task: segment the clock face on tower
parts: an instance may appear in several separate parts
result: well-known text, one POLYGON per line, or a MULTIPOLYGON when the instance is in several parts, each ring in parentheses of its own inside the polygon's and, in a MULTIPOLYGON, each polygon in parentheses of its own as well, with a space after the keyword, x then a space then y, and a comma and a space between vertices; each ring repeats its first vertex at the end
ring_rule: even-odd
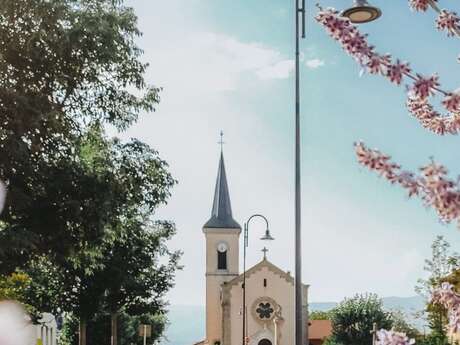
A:
POLYGON ((224 242, 220 242, 217 246, 217 250, 222 253, 226 252, 228 249, 228 247, 226 243, 224 242))

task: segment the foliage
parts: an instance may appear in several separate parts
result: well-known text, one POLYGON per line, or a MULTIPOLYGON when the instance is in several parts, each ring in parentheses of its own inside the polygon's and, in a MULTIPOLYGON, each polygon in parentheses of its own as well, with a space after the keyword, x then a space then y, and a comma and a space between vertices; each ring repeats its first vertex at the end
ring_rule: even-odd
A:
POLYGON ((418 339, 421 335, 418 329, 414 326, 409 323, 406 316, 402 311, 398 310, 391 311, 392 329, 397 332, 404 333, 410 339, 418 339))
POLYGON ((147 85, 143 77, 148 66, 140 61, 142 52, 134 43, 139 34, 135 13, 120 0, 19 0, 6 2, 0 9, 0 176, 8 190, 4 212, 0 215, 0 274, 7 275, 20 267, 31 278, 25 298, 40 311, 63 312, 82 321, 90 321, 103 312, 125 311, 140 317, 157 318, 165 312, 164 295, 172 285, 180 253, 168 251, 166 242, 176 232, 172 222, 152 222, 156 209, 167 201, 175 181, 168 171, 168 167, 155 150, 135 139, 127 142, 107 138, 104 129, 108 124, 122 131, 136 121, 139 113, 152 111, 159 100, 159 89, 147 85))
POLYGON ((378 328, 390 329, 393 323, 391 314, 383 309, 382 301, 374 294, 365 294, 363 295, 357 295, 343 301, 331 311, 331 318, 333 330, 332 333, 332 342, 347 345, 367 345, 372 343, 372 332, 374 323, 376 323, 378 328))
POLYGON ((427 299, 427 307, 425 311, 427 314, 428 324, 431 330, 430 338, 427 341, 439 343, 446 343, 448 339, 445 328, 447 320, 445 308, 438 304, 431 303, 430 299, 436 287, 440 285, 442 281, 445 281, 448 275, 460 267, 460 255, 456 252, 451 251, 451 245, 445 240, 443 236, 437 236, 431 247, 432 253, 430 259, 426 259, 424 269, 430 275, 425 279, 419 279, 416 288, 416 292, 427 299))
POLYGON ((113 314, 121 310, 125 310, 132 315, 141 315, 147 312, 154 313, 163 312, 165 306, 163 298, 167 292, 173 285, 174 274, 178 266, 179 252, 170 252, 165 243, 176 233, 173 225, 167 222, 157 222, 149 225, 149 222, 134 219, 128 224, 124 224, 124 232, 103 250, 103 269, 94 274, 100 281, 100 285, 105 287, 104 298, 105 308, 113 314))
MULTIPOLYGON (((153 343, 161 338, 167 324, 165 315, 159 314, 145 314, 137 316, 132 316, 126 313, 120 313, 118 320, 118 326, 119 344, 124 345, 143 345, 143 339, 139 335, 138 329, 141 324, 147 324, 152 326, 152 337, 148 339, 149 343, 153 343)), ((98 313, 92 320, 88 322, 88 334, 93 344, 110 344, 110 314, 98 313)), ((78 320, 72 317, 67 317, 60 340, 60 344, 65 345, 78 345, 78 340, 77 334, 78 330, 78 320)))
POLYGON ((27 274, 20 272, 15 272, 11 274, 6 276, 0 276, 0 300, 12 300, 16 301, 21 302, 29 314, 34 318, 38 317, 38 311, 32 305, 28 304, 27 294, 32 282, 31 278, 27 274))
POLYGON ((460 269, 460 255, 456 252, 451 251, 451 245, 445 240, 443 236, 437 236, 431 247, 432 252, 431 259, 426 259, 424 269, 429 275, 427 279, 419 279, 418 284, 415 291, 427 299, 430 296, 434 287, 439 285, 443 281, 454 271, 460 269))
POLYGON ((149 218, 158 206, 165 203, 170 194, 170 189, 175 182, 167 171, 167 164, 158 158, 157 153, 144 144, 137 141, 122 143, 117 140, 107 140, 102 136, 100 127, 95 127, 84 137, 78 151, 80 164, 88 171, 98 176, 102 183, 104 190, 93 189, 87 193, 102 195, 106 193, 100 205, 92 205, 108 212, 110 217, 99 213, 92 219, 86 219, 87 224, 100 226, 105 235, 97 242, 95 237, 91 242, 92 250, 86 250, 87 242, 80 242, 78 250, 71 256, 53 259, 52 255, 38 257, 30 261, 28 272, 38 283, 36 287, 37 302, 43 310, 54 312, 59 308, 64 312, 69 312, 88 320, 105 304, 113 305, 113 299, 118 301, 117 309, 129 302, 139 305, 143 301, 149 298, 153 298, 160 303, 160 286, 164 294, 170 286, 179 253, 170 253, 167 249, 165 241, 173 235, 176 229, 170 224, 165 222, 152 224, 149 218), (166 265, 158 265, 158 259, 169 255, 166 265), (39 297, 46 290, 46 297, 39 297), (45 290, 40 288, 46 286, 45 290))
POLYGON ((452 344, 449 338, 443 335, 432 333, 429 334, 423 337, 419 337, 417 340, 417 345, 452 345, 452 344))
MULTIPOLYGON (((87 171, 77 151, 82 137, 94 123, 111 124, 120 129, 124 129, 136 120, 140 111, 150 111, 158 101, 158 89, 148 86, 143 79, 147 65, 140 62, 141 51, 133 42, 139 34, 133 10, 125 6, 122 1, 102 0, 71 0, 35 1, 19 0, 3 2, 0 8, 0 119, 0 179, 9 187, 6 207, 0 218, 0 272, 9 273, 36 253, 48 255, 51 251, 55 257, 64 257, 83 250, 91 255, 92 245, 103 237, 107 220, 116 218, 121 208, 120 203, 110 204, 111 200, 119 200, 105 184, 107 172, 87 171)), ((136 150, 137 143, 131 143, 132 151, 136 150)))
POLYGON ((15 272, 8 276, 4 276, 0 277, 0 300, 22 300, 23 297, 28 286, 30 285, 31 281, 30 277, 23 273, 19 273, 15 272))
POLYGON ((323 345, 337 345, 340 343, 337 343, 335 338, 332 336, 329 337, 325 339, 324 340, 323 345))
POLYGON ((329 311, 311 311, 308 316, 310 320, 330 320, 331 318, 331 312, 329 311))

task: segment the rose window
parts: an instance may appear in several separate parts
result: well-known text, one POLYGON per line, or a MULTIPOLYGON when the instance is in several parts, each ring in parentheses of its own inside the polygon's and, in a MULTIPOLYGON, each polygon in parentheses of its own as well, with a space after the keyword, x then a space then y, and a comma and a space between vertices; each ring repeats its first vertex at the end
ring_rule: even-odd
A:
POLYGON ((258 316, 261 320, 268 320, 272 318, 274 311, 274 309, 270 302, 262 302, 260 303, 259 303, 256 309, 256 312, 258 316))

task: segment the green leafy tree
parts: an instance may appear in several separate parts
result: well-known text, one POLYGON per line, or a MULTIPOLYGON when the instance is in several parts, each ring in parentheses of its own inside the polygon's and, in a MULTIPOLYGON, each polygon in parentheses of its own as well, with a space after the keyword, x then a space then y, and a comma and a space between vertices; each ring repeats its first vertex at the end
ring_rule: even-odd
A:
POLYGON ((421 335, 419 331, 415 326, 408 322, 405 313, 399 310, 395 310, 391 312, 391 314, 392 328, 396 331, 404 333, 411 339, 417 339, 417 340, 421 338, 421 335))
POLYGON ((343 301, 331 311, 331 319, 333 328, 331 342, 346 345, 368 345, 372 343, 372 336, 373 324, 376 323, 378 328, 391 329, 393 323, 391 313, 384 310, 382 302, 376 294, 366 294, 362 295, 357 295, 343 301))
POLYGON ((86 243, 87 251, 104 233, 104 218, 116 218, 118 207, 104 207, 113 196, 104 187, 104 177, 88 174, 77 161, 75 150, 88 125, 97 122, 110 124, 121 130, 135 122, 140 111, 151 111, 158 100, 158 89, 148 86, 143 79, 147 65, 140 62, 141 50, 133 43, 140 34, 133 11, 121 1, 103 0, 2 1, 0 8, 0 138, 0 178, 9 187, 6 207, 0 218, 0 272, 7 273, 14 271, 17 265, 23 264, 35 253, 65 257, 82 249, 82 243, 86 243))
POLYGON ((438 304, 434 305, 429 302, 431 294, 434 288, 440 285, 451 273, 460 268, 460 256, 457 252, 452 252, 450 244, 445 240, 443 236, 437 236, 431 247, 432 251, 431 258, 425 260, 424 270, 429 274, 427 278, 418 280, 418 284, 415 289, 417 293, 424 297, 427 303, 425 312, 428 324, 431 330, 431 336, 434 342, 438 344, 448 343, 448 336, 445 328, 447 321, 446 310, 438 304))
POLYGON ((86 172, 98 177, 105 189, 113 198, 104 201, 103 207, 119 207, 118 216, 95 218, 91 222, 97 222, 105 231, 105 235, 100 242, 92 242, 92 250, 86 250, 84 242, 79 251, 61 260, 50 260, 50 254, 31 261, 27 272, 34 281, 41 282, 36 287, 36 301, 40 306, 41 310, 53 312, 60 311, 69 313, 78 318, 80 325, 79 333, 81 337, 80 342, 85 344, 87 324, 105 307, 113 316, 114 341, 116 342, 116 315, 123 307, 133 315, 156 314, 162 312, 164 303, 162 299, 173 283, 174 272, 177 268, 179 253, 169 252, 165 243, 175 232, 174 226, 167 222, 152 222, 151 217, 158 206, 165 203, 175 182, 167 170, 167 164, 159 158, 157 153, 146 145, 135 140, 127 143, 122 143, 116 139, 109 140, 104 137, 100 126, 93 126, 81 142, 78 152, 80 163, 86 172), (166 263, 160 265, 160 258, 166 263))
POLYGON ((308 315, 309 320, 330 320, 332 315, 331 311, 321 311, 315 310, 317 311, 313 311, 309 312, 309 317, 308 315))
MULTIPOLYGON (((119 339, 119 343, 125 345, 143 345, 143 338, 139 336, 139 326, 145 324, 151 325, 152 329, 151 337, 148 339, 150 343, 154 343, 161 339, 167 323, 166 316, 162 314, 146 314, 138 316, 133 316, 123 312, 118 316, 119 339)), ((111 319, 110 315, 103 313, 98 313, 88 324, 88 332, 92 334, 91 342, 95 344, 111 344, 110 333, 106 331, 111 328, 111 319)), ((78 321, 74 318, 69 317, 66 321, 60 337, 60 344, 65 345, 78 345, 78 321)))
POLYGON ((167 222, 157 222, 145 229, 146 221, 131 220, 130 224, 126 224, 122 235, 103 251, 103 261, 104 269, 95 274, 101 279, 100 284, 105 287, 104 299, 107 312, 111 314, 112 345, 117 345, 117 318, 121 310, 132 316, 156 315, 165 313, 165 306, 164 296, 173 285, 174 274, 178 266, 179 252, 169 252, 165 242, 170 239, 175 232, 174 226, 167 222), (160 264, 161 255, 164 263, 160 264))
MULTIPOLYGON (((151 316, 161 309, 161 294, 139 295, 139 286, 132 286, 131 295, 115 298, 117 287, 112 286, 110 292, 101 282, 109 251, 122 244, 116 241, 133 228, 147 232, 156 208, 167 200, 174 181, 156 152, 135 139, 127 143, 105 138, 103 128, 107 123, 122 131, 136 121, 140 111, 152 111, 157 102, 159 89, 146 85, 144 75, 147 65, 140 62, 141 51, 134 42, 140 34, 133 11, 120 0, 17 0, 3 3, 0 7, 0 162, 0 178, 9 187, 6 207, 0 218, 0 273, 9 274, 20 267, 32 278, 28 298, 41 311, 64 311, 76 317, 80 325, 80 343, 85 344, 87 323, 109 304, 108 296, 112 296, 119 308, 147 309, 151 316)), ((160 285, 166 290, 171 286, 172 272, 177 262, 177 253, 167 253, 162 239, 154 260, 167 255, 169 260, 162 272, 160 264, 154 265, 155 271, 144 272, 150 278, 152 273, 158 278, 150 291, 158 291, 160 285)), ((140 285, 140 278, 140 269, 130 277, 140 285)), ((171 235, 173 226, 166 227, 171 235)))

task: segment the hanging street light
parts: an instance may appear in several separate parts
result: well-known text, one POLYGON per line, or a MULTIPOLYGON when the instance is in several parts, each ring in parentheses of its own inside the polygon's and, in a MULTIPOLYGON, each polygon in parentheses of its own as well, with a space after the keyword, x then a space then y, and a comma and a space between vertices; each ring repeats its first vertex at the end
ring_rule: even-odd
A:
POLYGON ((268 221, 266 217, 260 214, 254 214, 245 222, 244 227, 244 233, 243 256, 243 306, 242 310, 243 316, 243 326, 242 330, 243 334, 242 339, 242 345, 247 345, 248 336, 247 335, 248 330, 247 329, 246 294, 246 249, 248 246, 248 241, 249 225, 250 221, 254 218, 260 218, 264 220, 266 224, 266 229, 264 235, 260 240, 274 240, 270 233, 268 221))
POLYGON ((379 18, 382 14, 381 10, 377 7, 369 5, 368 0, 354 0, 352 7, 348 8, 342 12, 342 16, 349 18, 352 23, 358 24, 367 23, 375 20, 379 18))

